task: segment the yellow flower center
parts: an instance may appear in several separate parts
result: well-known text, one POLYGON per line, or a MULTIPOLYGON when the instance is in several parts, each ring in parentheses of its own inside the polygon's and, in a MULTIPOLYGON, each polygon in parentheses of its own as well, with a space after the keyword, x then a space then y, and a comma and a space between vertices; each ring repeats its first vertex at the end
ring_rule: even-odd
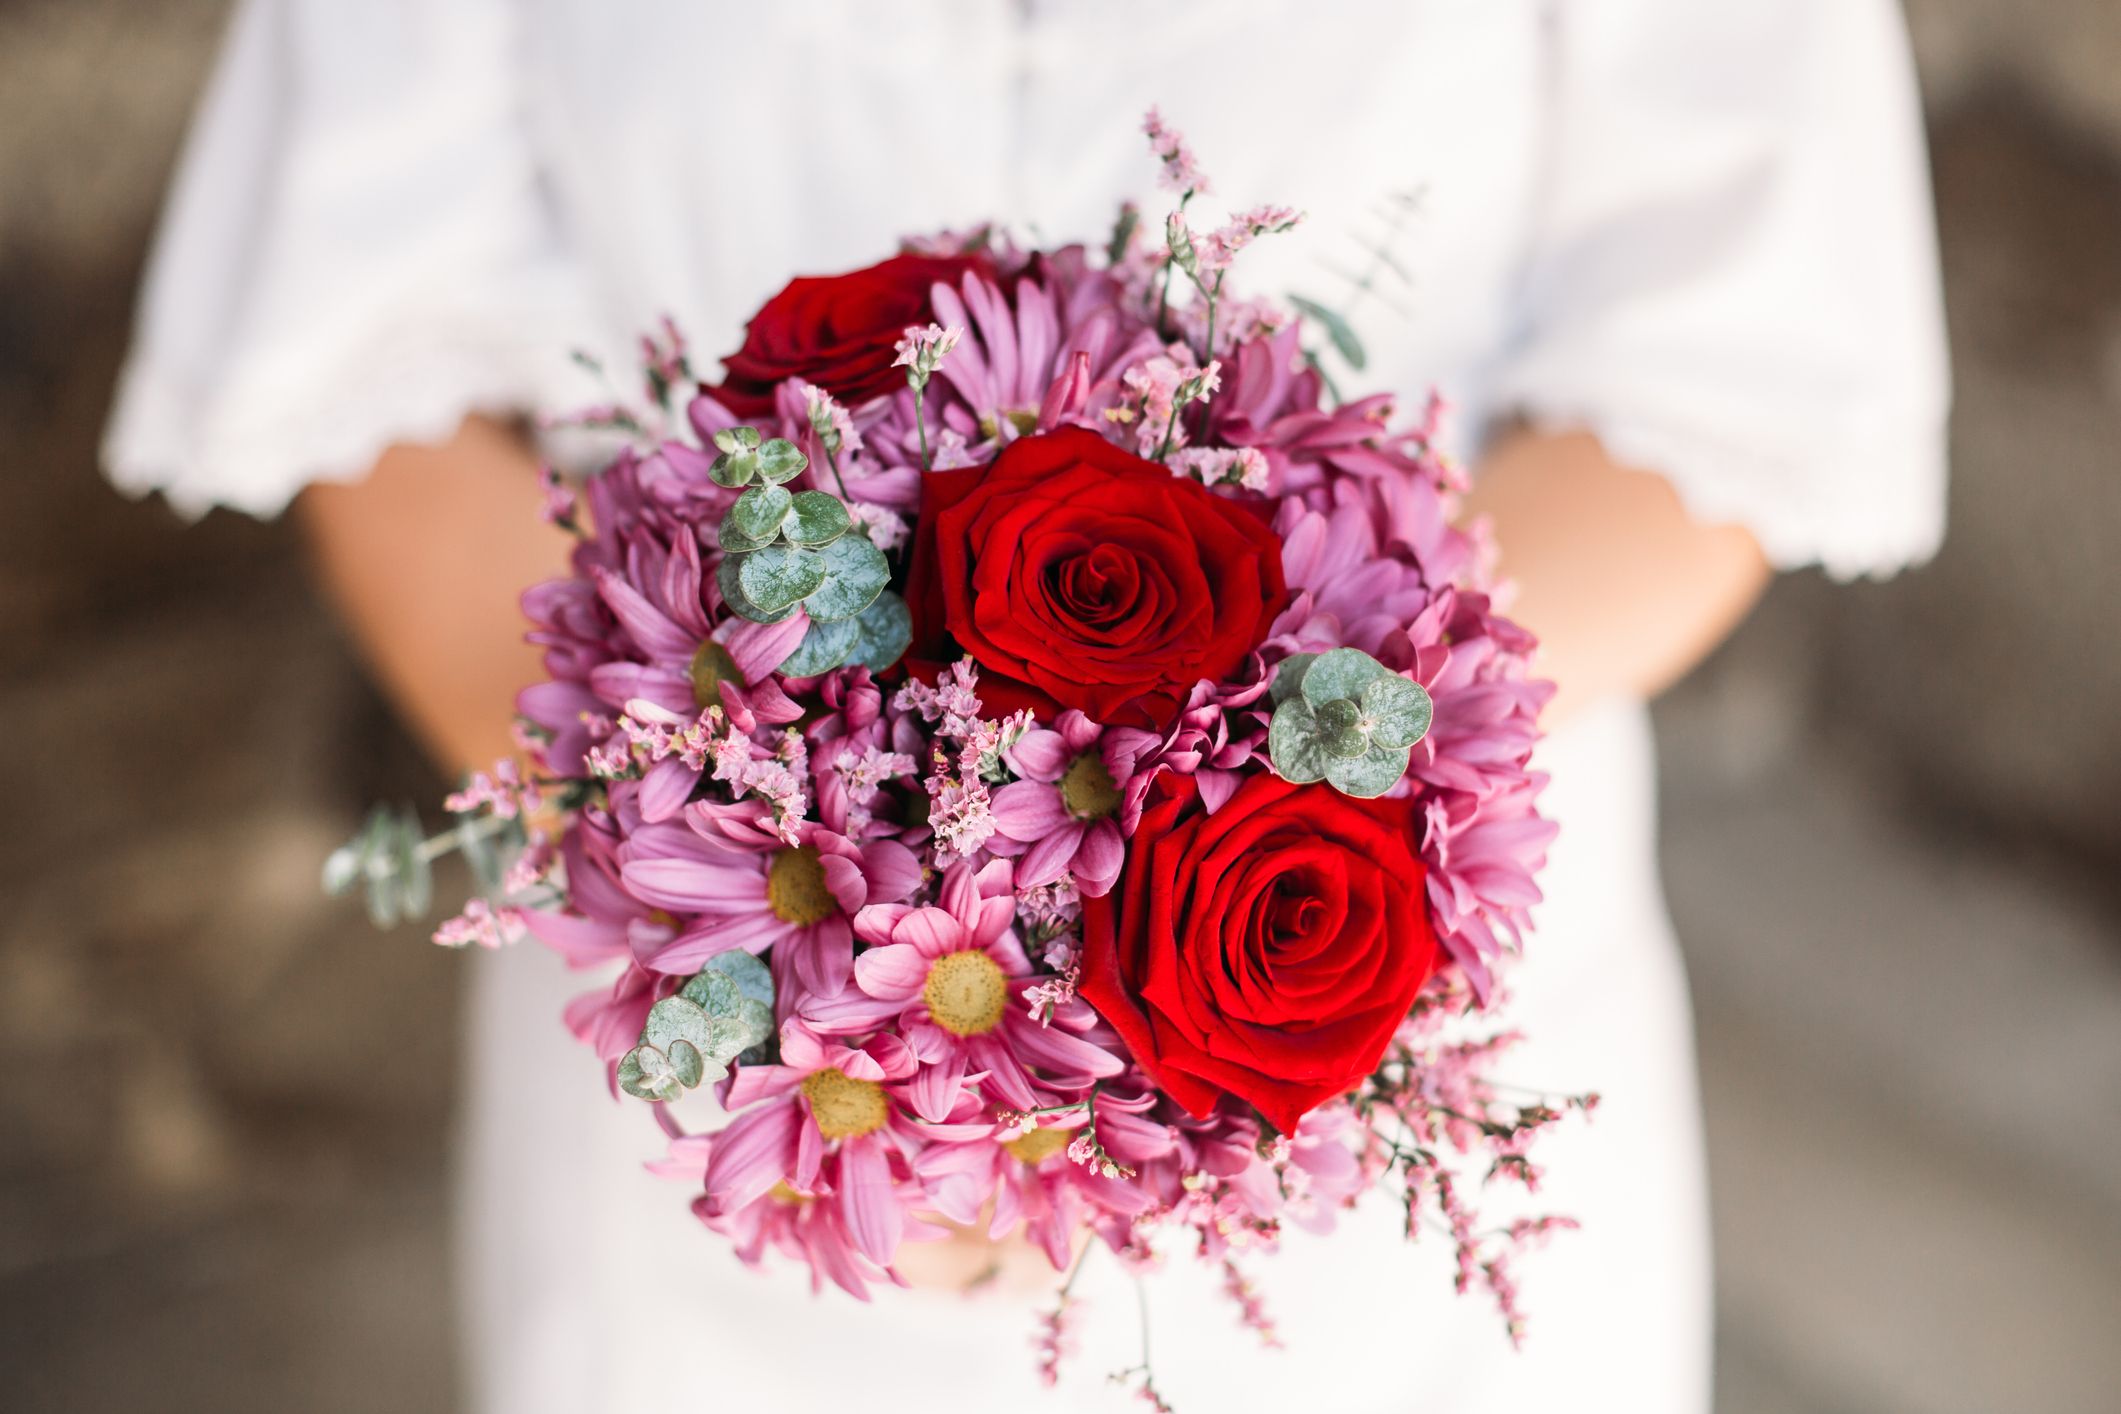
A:
POLYGON ((828 1140, 848 1139, 868 1134, 883 1126, 888 1118, 888 1104, 882 1088, 877 1082, 849 1077, 836 1067, 815 1071, 804 1079, 800 1088, 809 1102, 813 1120, 822 1136, 828 1140))
POLYGON ((741 688, 747 685, 731 654, 720 642, 710 639, 701 643, 690 662, 689 675, 696 705, 703 709, 722 705, 721 684, 725 681, 732 682, 741 688))
POLYGON ((785 1181, 777 1181, 769 1191, 767 1196, 773 1200, 791 1206, 802 1206, 813 1201, 811 1196, 795 1189, 785 1181))
POLYGON ((1001 968, 982 951, 963 951, 945 955, 932 963, 923 991, 923 999, 935 1023, 960 1038, 982 1035, 993 1030, 1001 1021, 1008 1004, 1008 982, 1001 968))
POLYGON ((1007 1141, 1002 1146, 1012 1155, 1027 1165, 1035 1165, 1063 1150, 1071 1140, 1075 1131, 1057 1127, 1042 1127, 1013 1140, 1007 1141))
POLYGON ((798 926, 808 926, 823 921, 837 911, 837 902, 828 887, 818 852, 812 845, 781 850, 775 855, 768 867, 767 896, 771 910, 781 921, 798 926))
POLYGON ((1089 822, 1105 819, 1116 813, 1122 802, 1122 795, 1098 752, 1090 752, 1078 757, 1066 770, 1060 783, 1060 791, 1064 807, 1076 819, 1089 822))

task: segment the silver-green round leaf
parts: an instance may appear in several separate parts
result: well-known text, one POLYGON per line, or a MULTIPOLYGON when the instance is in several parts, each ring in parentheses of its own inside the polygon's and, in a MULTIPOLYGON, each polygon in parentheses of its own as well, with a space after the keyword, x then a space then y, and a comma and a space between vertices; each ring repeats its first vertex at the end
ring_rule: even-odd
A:
POLYGON ((1380 677, 1388 675, 1388 670, 1367 654, 1352 648, 1340 648, 1321 655, 1305 671, 1301 684, 1302 695, 1314 708, 1332 700, 1358 697, 1363 688, 1380 677))
POLYGON ((776 484, 787 481, 800 474, 808 465, 807 456, 792 442, 778 437, 763 443, 757 450, 756 461, 758 475, 767 482, 776 484))
POLYGON ((1283 660, 1270 687, 1269 700, 1276 705, 1298 695, 1306 672, 1319 655, 1311 653, 1300 653, 1291 655, 1283 660))
POLYGON ((1297 784, 1314 782, 1325 778, 1328 759, 1317 738, 1317 722, 1310 706, 1299 697, 1285 702, 1276 709, 1270 722, 1269 739, 1269 757, 1275 769, 1284 779, 1297 784))
POLYGON ((725 974, 733 980, 744 997, 764 1003, 770 1008, 775 998, 775 987, 769 966, 755 955, 738 949, 718 954, 706 963, 705 970, 725 974))
POLYGON ((757 450, 761 444, 761 434, 755 426, 737 426, 714 433, 712 440, 717 450, 725 454, 734 454, 757 450))
POLYGON ((746 486, 753 481, 758 472, 757 454, 750 451, 739 450, 734 452, 726 452, 714 459, 709 468, 709 476, 716 484, 730 488, 746 486))
POLYGON ((723 600, 731 612, 753 622, 768 624, 780 622, 794 613, 798 606, 792 603, 770 612, 753 602, 743 588, 741 571, 750 554, 730 554, 725 556, 717 570, 717 585, 723 600))
POLYGON ((768 484, 752 486, 738 497, 728 513, 724 524, 733 526, 744 537, 755 542, 770 542, 781 529, 793 505, 794 497, 783 486, 768 484))
POLYGON ((866 666, 873 672, 881 672, 895 664, 910 646, 912 634, 910 613, 904 600, 895 592, 886 590, 853 621, 858 626, 859 636, 847 659, 848 663, 866 666))
POLYGON ((1405 773, 1411 755, 1407 748, 1389 748, 1373 746, 1367 753, 1351 759, 1333 758, 1327 764, 1325 778, 1334 788, 1349 796, 1360 798, 1374 798, 1388 792, 1405 773))
POLYGON ((815 677, 842 665, 860 638, 858 624, 854 619, 819 621, 813 616, 804 637, 775 670, 783 675, 792 678, 815 677))
POLYGON ((739 570, 739 583, 746 598, 761 610, 772 613, 800 604, 826 583, 830 565, 821 553, 775 544, 745 556, 739 570))
POLYGON ((1425 687, 1395 674, 1377 679, 1363 689, 1360 700, 1363 717, 1368 721, 1371 741, 1385 747, 1412 747, 1426 735, 1433 721, 1433 703, 1425 687))
POLYGON ((803 491, 793 497, 793 515, 784 527, 787 538, 794 543, 813 548, 820 547, 837 539, 850 528, 851 518, 845 505, 832 495, 817 491, 803 491))
POLYGON ((890 567, 882 552, 864 535, 848 533, 814 553, 827 569, 821 585, 804 605, 813 620, 826 622, 853 618, 873 604, 889 583, 890 567))

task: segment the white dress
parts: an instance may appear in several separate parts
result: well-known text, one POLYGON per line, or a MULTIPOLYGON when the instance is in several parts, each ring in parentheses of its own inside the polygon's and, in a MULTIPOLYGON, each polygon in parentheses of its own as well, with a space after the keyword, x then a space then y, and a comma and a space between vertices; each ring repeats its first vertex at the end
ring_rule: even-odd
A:
MULTIPOLYGON (((722 6, 676 0, 251 0, 241 6, 174 190, 106 455, 114 479, 194 512, 217 502, 271 515, 308 480, 358 476, 391 441, 443 437, 467 410, 570 407, 594 398, 562 354, 580 346, 625 359, 630 335, 667 310, 710 356, 736 344, 740 320, 789 275, 867 264, 903 233, 1003 217, 1042 238, 1101 238, 1124 195, 1160 216, 1138 120, 1152 101, 1189 134, 1222 199, 1306 207, 1307 231, 1254 247, 1239 272, 1255 288, 1339 299, 1388 193, 1420 193, 1395 251, 1408 272, 1357 318, 1373 356, 1361 386, 1445 390, 1471 445, 1494 413, 1591 426, 1622 460, 1666 473, 1702 519, 1746 524, 1778 564, 1880 574, 1928 554, 1940 536, 1946 378, 1919 118, 1897 9, 1884 0, 1384 0, 1017 4, 994 0, 722 6)), ((1181 1409, 1706 1411, 1711 1312, 1703 1180, 1685 990, 1655 871, 1651 741, 1640 703, 1606 702, 1548 744, 1549 811, 1562 822, 1515 1015, 1534 1037, 1513 1068, 1539 1086, 1604 1092, 1597 1123, 1553 1137, 1546 1205, 1585 1224, 1522 1264, 1531 1340, 1515 1355, 1481 1302, 1452 1296, 1445 1248, 1399 1242, 1393 1204, 1254 1266, 1288 1348, 1256 1353, 1205 1275, 1178 1264, 1149 1284, 1159 1382, 1181 1409)), ((1103 1373, 1136 1361, 1134 1295, 1111 1264, 1086 1268, 1082 1352, 1056 1392, 1035 1389, 1030 1296, 889 1292, 868 1310, 786 1272, 748 1274, 687 1216, 685 1191, 640 1169, 660 1143, 636 1105, 614 1105, 556 1014, 583 981, 531 948, 478 958, 463 1144, 462 1281, 471 1407, 514 1414, 734 1406, 786 1411, 1124 1407, 1103 1373)))

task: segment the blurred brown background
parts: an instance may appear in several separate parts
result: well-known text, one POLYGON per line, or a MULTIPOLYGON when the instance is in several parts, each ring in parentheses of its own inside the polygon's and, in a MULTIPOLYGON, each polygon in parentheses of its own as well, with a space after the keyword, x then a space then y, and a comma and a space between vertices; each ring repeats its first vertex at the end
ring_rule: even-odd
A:
MULTIPOLYGON (((1722 1414, 2121 1409, 2121 637, 2121 6, 2111 0, 1912 0, 1930 114, 1959 386, 1952 538, 1932 568, 1883 586, 1788 578, 1731 646, 1659 709, 1666 754, 1667 874, 1698 1000, 1719 1242, 1722 1414)), ((377 796, 433 802, 441 790, 367 688, 304 580, 292 531, 221 513, 187 529, 158 504, 127 504, 95 477, 94 454, 152 216, 225 11, 222 0, 0 0, 0 432, 13 508, 0 523, 0 779, 7 783, 0 889, 0 1407, 21 1411, 424 1411, 451 1407, 446 1165, 459 959, 316 896, 316 865, 377 796)))

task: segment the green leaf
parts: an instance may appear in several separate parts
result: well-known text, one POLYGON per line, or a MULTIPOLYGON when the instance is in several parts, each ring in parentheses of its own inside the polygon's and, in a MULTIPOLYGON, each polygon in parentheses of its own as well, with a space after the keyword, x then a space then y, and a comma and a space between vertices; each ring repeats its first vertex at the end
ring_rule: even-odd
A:
POLYGON ((822 585, 804 605, 814 621, 851 619, 869 607, 889 584, 890 567, 882 552, 865 535, 849 534, 831 542, 816 554, 826 568, 822 585))
POLYGON ((724 455, 734 455, 757 450, 761 444, 761 435, 756 427, 739 426, 719 431, 713 435, 713 445, 724 455))
POLYGON ((1405 774, 1410 756, 1409 749, 1373 746, 1367 753, 1351 759, 1331 759, 1326 768, 1326 780, 1338 791, 1357 798, 1372 798, 1383 795, 1405 774))
POLYGON ((1366 355, 1362 344, 1345 318, 1337 312, 1301 296, 1289 295, 1289 302, 1302 314, 1320 325, 1335 348, 1352 369, 1362 371, 1366 364, 1366 355))
POLYGON ((851 520, 848 510, 836 497, 820 491, 803 491, 793 497, 794 517, 785 527, 788 540, 796 544, 816 548, 834 541, 848 530, 851 520))
POLYGON ((844 663, 859 638, 858 622, 852 619, 821 622, 813 617, 805 636, 775 670, 790 678, 809 678, 828 672, 844 663))
POLYGON ((1327 758, 1317 739, 1317 725, 1314 713, 1307 703, 1298 697, 1287 701, 1277 708, 1270 722, 1269 755, 1275 770, 1291 783, 1304 784, 1324 779, 1327 768, 1327 758))
POLYGON ((1342 759, 1360 757, 1370 748, 1369 736, 1361 725, 1362 717, 1360 706, 1352 699, 1336 699, 1315 708, 1318 742, 1330 756, 1342 759))
POLYGON ((726 515, 718 528, 717 539, 720 549, 727 555, 743 555, 762 549, 773 542, 774 537, 755 539, 744 534, 734 523, 731 515, 726 515))
POLYGON ((778 534, 792 506, 794 497, 784 488, 777 485, 756 485, 745 491, 732 506, 724 521, 725 528, 733 525, 742 537, 755 542, 769 542, 778 534))
POLYGON ((724 557, 717 571, 717 585, 725 603, 732 612, 750 621, 767 624, 780 622, 794 613, 798 605, 791 604, 770 612, 755 604, 744 590, 741 581, 742 567, 750 554, 729 554, 724 557))
POLYGON ((735 979, 725 972, 714 970, 704 970, 689 979, 681 988, 678 995, 698 1006, 710 1016, 734 1016, 744 997, 735 979))
POLYGON ((1360 699, 1362 714, 1369 724, 1369 734, 1373 743, 1385 747, 1411 747, 1425 736, 1433 721, 1433 703, 1427 691, 1420 685, 1397 675, 1390 675, 1375 680, 1364 687, 1360 699))
POLYGON ((1269 692, 1270 701, 1277 706, 1299 693, 1302 681, 1309 667, 1320 655, 1311 653, 1290 654, 1280 665, 1269 692))
POLYGON ((673 1042, 682 1040, 704 1050, 710 1043, 712 1018, 700 1005, 682 996, 670 996, 659 1000, 650 1010, 640 1037, 640 1044, 667 1051, 673 1042))
POLYGON ((685 1040, 681 1039, 672 1042, 667 1053, 674 1075, 682 1086, 689 1088, 700 1084, 706 1072, 705 1059, 699 1050, 685 1040))
POLYGON ((616 1078, 621 1088, 627 1093, 641 1099, 658 1102, 668 1102, 681 1097, 685 1088, 671 1059, 662 1051, 654 1047, 640 1046, 627 1053, 618 1064, 616 1078))
POLYGON ((1315 708, 1336 699, 1357 698, 1365 686, 1380 677, 1388 675, 1388 670, 1367 654, 1353 648, 1340 648, 1322 655, 1306 670, 1301 683, 1302 696, 1315 708))
POLYGON ((802 472, 808 464, 806 455, 792 442, 785 439, 777 438, 767 441, 757 449, 757 474, 770 483, 777 484, 791 479, 802 472))
POLYGON ((819 553, 792 547, 774 545, 746 555, 739 569, 738 580, 745 597, 761 610, 773 613, 796 606, 826 583, 829 570, 828 560, 819 553))
POLYGON ((758 473, 758 459, 755 453, 747 451, 724 452, 709 465, 709 477, 718 485, 731 488, 747 486, 758 473))
POLYGON ((912 631, 910 613, 904 600, 897 593, 886 590, 854 620, 859 630, 859 636, 847 659, 847 663, 865 665, 874 673, 879 673, 895 664, 910 646, 912 631))
POLYGON ((734 980, 743 997, 763 1003, 770 1008, 775 999, 775 987, 770 969, 764 961, 748 952, 731 951, 716 955, 706 963, 705 970, 725 974, 734 980))

